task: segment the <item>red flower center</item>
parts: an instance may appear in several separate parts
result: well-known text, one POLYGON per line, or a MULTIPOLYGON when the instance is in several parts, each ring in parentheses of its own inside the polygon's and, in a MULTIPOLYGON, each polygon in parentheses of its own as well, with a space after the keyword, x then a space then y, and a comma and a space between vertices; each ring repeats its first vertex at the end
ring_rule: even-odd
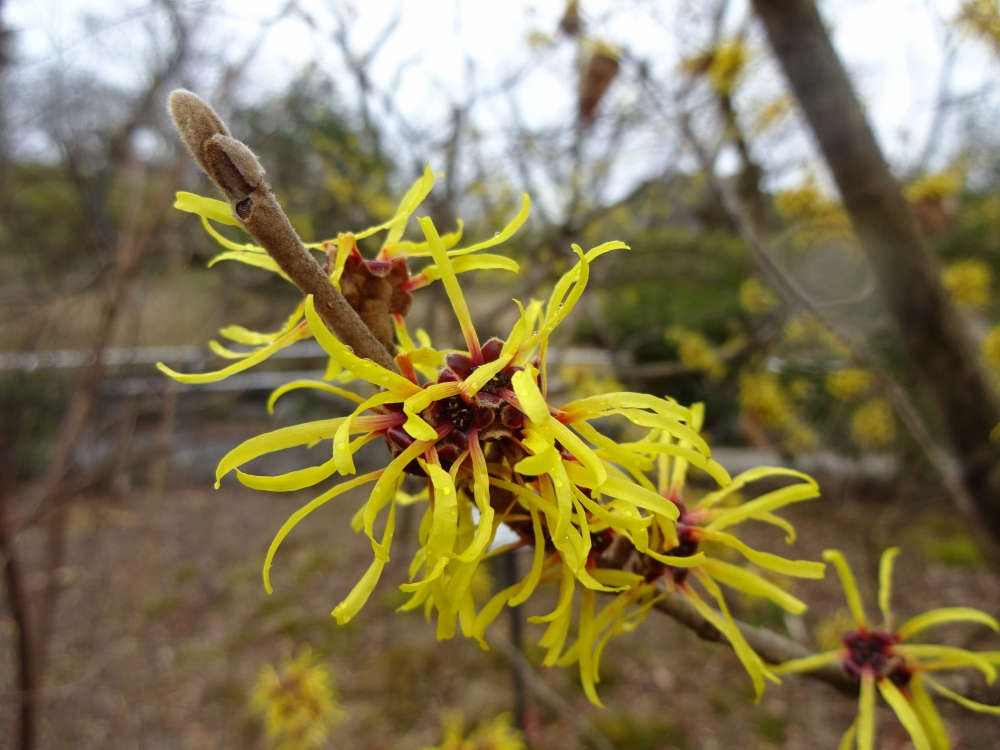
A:
POLYGON ((866 672, 874 674, 877 679, 888 679, 898 686, 907 685, 912 676, 912 670, 907 667, 903 659, 892 652, 892 646, 899 641, 898 636, 881 631, 849 631, 842 640, 849 653, 843 660, 845 670, 853 677, 860 678, 866 672))

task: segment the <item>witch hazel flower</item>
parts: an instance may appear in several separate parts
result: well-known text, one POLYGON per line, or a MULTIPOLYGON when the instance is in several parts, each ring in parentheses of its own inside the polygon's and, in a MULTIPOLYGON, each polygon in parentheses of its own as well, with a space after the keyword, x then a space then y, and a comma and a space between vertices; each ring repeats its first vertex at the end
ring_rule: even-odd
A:
POLYGON ((847 674, 860 682, 859 714, 843 736, 839 749, 849 750, 856 745, 859 750, 872 750, 875 746, 875 716, 876 690, 891 707, 917 750, 948 750, 951 746, 944 724, 931 697, 934 692, 974 711, 1000 716, 1000 707, 982 704, 956 693, 932 677, 931 673, 943 670, 967 668, 979 670, 990 684, 997 678, 995 664, 1000 663, 1000 652, 982 653, 944 645, 912 643, 912 639, 931 627, 956 622, 972 622, 1000 631, 997 620, 984 612, 968 607, 947 607, 930 610, 897 625, 890 608, 894 562, 900 548, 885 549, 880 562, 878 603, 883 617, 881 627, 873 627, 867 618, 853 572, 839 550, 826 550, 823 556, 837 569, 855 627, 843 637, 843 648, 787 662, 773 669, 779 673, 805 672, 839 662, 847 674))
MULTIPOLYGON (((761 467, 744 472, 732 480, 720 465, 706 459, 689 441, 654 427, 639 442, 613 443, 608 438, 598 438, 613 460, 668 501, 677 514, 664 515, 653 509, 645 519, 652 522, 628 538, 635 550, 627 571, 604 569, 596 571, 597 580, 620 585, 626 589, 595 615, 593 598, 584 598, 578 642, 555 663, 565 666, 579 660, 583 685, 599 682, 599 664, 602 651, 612 636, 635 629, 659 600, 677 593, 689 601, 700 614, 727 638, 754 684, 759 699, 767 680, 779 680, 747 643, 730 612, 719 584, 751 596, 768 599, 787 611, 800 615, 806 608, 805 603, 756 572, 714 556, 704 549, 706 542, 732 549, 758 568, 791 577, 823 578, 824 563, 788 559, 748 546, 727 530, 746 521, 757 521, 781 527, 789 544, 796 538, 793 526, 774 512, 785 506, 820 496, 818 485, 811 477, 795 470, 777 467, 761 467), (700 467, 720 484, 722 488, 693 501, 685 491, 690 467, 700 467), (800 480, 746 502, 733 502, 747 485, 766 478, 785 478, 800 480), (655 467, 657 478, 655 487, 641 474, 655 467), (719 610, 715 610, 698 592, 695 583, 708 594, 719 610)), ((696 434, 701 430, 704 414, 702 403, 690 407, 690 425, 696 434)))
MULTIPOLYGON (((391 353, 395 353, 393 318, 406 316, 412 303, 412 292, 441 278, 435 266, 428 266, 412 277, 406 260, 431 256, 427 243, 402 240, 410 218, 431 191, 438 176, 428 167, 403 196, 394 215, 385 222, 356 233, 342 233, 336 238, 315 243, 306 243, 304 247, 326 254, 325 269, 333 283, 383 346, 391 353), (357 241, 386 231, 384 242, 373 259, 365 259, 358 250, 357 241)), ((252 347, 250 351, 235 351, 214 340, 208 343, 214 354, 235 363, 216 372, 193 374, 179 373, 160 363, 158 369, 180 382, 196 384, 215 382, 259 364, 279 350, 312 336, 309 326, 304 322, 304 301, 295 308, 279 330, 271 332, 256 332, 234 324, 219 330, 220 335, 231 342, 252 347)), ((225 261, 238 262, 272 272, 289 280, 263 247, 250 243, 238 243, 221 234, 211 222, 239 227, 226 202, 180 191, 174 208, 199 215, 205 231, 226 249, 211 259, 208 266, 225 261)), ((530 214, 530 198, 524 193, 519 212, 502 231, 485 241, 456 249, 462 237, 463 223, 458 219, 458 229, 439 238, 451 258, 455 274, 476 270, 504 270, 518 273, 519 265, 509 257, 479 252, 505 242, 521 228, 530 214)), ((324 380, 346 382, 354 377, 331 358, 324 380)), ((295 387, 329 390, 321 381, 298 381, 295 387)))

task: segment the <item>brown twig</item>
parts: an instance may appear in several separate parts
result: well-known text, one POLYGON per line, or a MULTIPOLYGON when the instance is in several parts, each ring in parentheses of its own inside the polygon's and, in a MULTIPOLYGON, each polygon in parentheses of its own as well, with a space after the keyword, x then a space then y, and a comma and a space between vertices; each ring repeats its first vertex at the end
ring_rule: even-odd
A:
POLYGON ((30 600, 19 555, 15 546, 9 515, 5 506, 10 493, 9 468, 0 464, 3 474, 0 478, 0 552, 3 558, 0 565, 3 569, 3 576, 10 613, 17 630, 18 682, 20 705, 20 743, 18 747, 22 750, 33 750, 37 744, 39 688, 40 672, 30 608, 30 600))
POLYGON ((847 346, 854 361, 874 374, 882 392, 939 477, 946 491, 969 522, 969 526, 982 549, 994 566, 1000 565, 1000 550, 995 540, 977 521, 976 503, 963 482, 953 456, 935 440, 909 395, 883 365, 865 342, 858 340, 824 314, 801 287, 775 260, 770 248, 739 198, 729 186, 715 175, 711 161, 696 137, 686 117, 681 117, 681 125, 687 139, 694 149, 711 188, 750 250, 755 260, 772 285, 788 301, 800 305, 847 346))
POLYGON ((390 370, 397 371, 393 356, 379 342, 340 292, 336 288, 315 258, 307 251, 266 183, 264 169, 247 146, 232 137, 227 127, 211 107, 196 95, 186 90, 176 90, 169 97, 170 113, 189 150, 202 168, 223 192, 240 226, 268 252, 282 270, 304 294, 313 296, 318 314, 337 337, 360 357, 369 359, 390 370))
MULTIPOLYGON (((749 645, 768 664, 777 664, 811 655, 806 647, 769 629, 755 627, 736 620, 737 626, 749 645)), ((727 638, 713 625, 702 617, 686 600, 679 596, 672 595, 654 604, 656 609, 681 623, 703 640, 728 644, 727 638)), ((856 695, 858 691, 858 683, 851 680, 839 666, 833 665, 808 672, 803 675, 826 683, 847 695, 856 695)))
POLYGON ((615 750, 614 746, 604 734, 586 717, 575 709, 551 687, 544 680, 533 667, 524 654, 496 629, 492 627, 488 640, 489 644, 505 657, 520 675, 523 682, 539 701, 570 724, 579 736, 588 741, 591 745, 599 750, 615 750))

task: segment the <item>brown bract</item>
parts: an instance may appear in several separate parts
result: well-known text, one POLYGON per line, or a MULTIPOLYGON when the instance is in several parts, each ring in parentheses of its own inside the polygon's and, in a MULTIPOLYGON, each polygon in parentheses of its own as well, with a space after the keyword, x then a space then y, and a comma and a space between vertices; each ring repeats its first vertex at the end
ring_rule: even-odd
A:
POLYGON ((368 327, 376 338, 390 353, 395 354, 391 314, 406 316, 412 304, 412 294, 403 287, 411 279, 405 257, 396 257, 386 261, 369 261, 364 259, 354 250, 347 259, 340 281, 341 291, 347 301, 368 327))

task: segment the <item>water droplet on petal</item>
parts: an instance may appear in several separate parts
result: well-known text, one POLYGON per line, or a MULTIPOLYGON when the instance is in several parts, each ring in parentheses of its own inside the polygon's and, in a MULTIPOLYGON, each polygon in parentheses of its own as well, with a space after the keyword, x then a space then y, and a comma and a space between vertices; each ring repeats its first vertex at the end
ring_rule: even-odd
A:
POLYGON ((363 361, 367 363, 372 363, 372 361, 371 359, 366 357, 367 358, 363 358, 363 361))
POLYGON ((350 346, 345 345, 345 348, 348 353, 353 354, 354 352, 353 348, 350 346))
POLYGON ((564 486, 564 482, 560 479, 556 479, 555 481, 555 485, 557 488, 561 488, 564 486))
POLYGON ((500 236, 500 232, 496 232, 495 235, 495 237, 499 237, 500 236))

